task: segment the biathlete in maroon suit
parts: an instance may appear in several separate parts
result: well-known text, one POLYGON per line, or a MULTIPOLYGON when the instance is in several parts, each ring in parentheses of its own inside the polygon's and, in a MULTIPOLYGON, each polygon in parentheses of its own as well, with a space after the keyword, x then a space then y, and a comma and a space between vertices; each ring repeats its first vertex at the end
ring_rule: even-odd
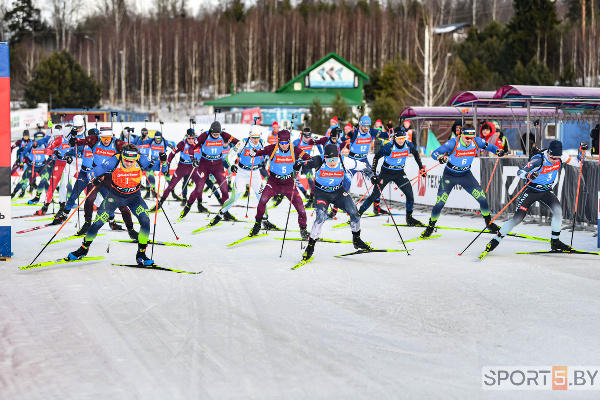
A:
POLYGON ((214 121, 211 125, 209 131, 201 134, 198 139, 196 144, 188 149, 188 154, 194 158, 193 165, 196 171, 192 173, 191 178, 196 184, 195 190, 190 196, 186 205, 181 213, 181 218, 186 216, 195 200, 198 199, 199 203, 199 211, 204 212, 208 212, 207 208, 201 207, 203 188, 210 174, 214 176, 218 184, 218 189, 222 192, 221 201, 224 202, 229 198, 225 169, 223 165, 222 158, 223 147, 230 143, 237 144, 238 140, 227 133, 222 131, 219 121, 214 121))
MULTIPOLYGON (((178 143, 169 156, 166 164, 170 166, 175 154, 180 153, 179 162, 172 178, 168 186, 163 193, 159 201, 158 208, 159 210, 169 195, 182 178, 189 175, 193 169, 193 158, 189 153, 189 149, 196 144, 196 135, 194 129, 191 128, 187 130, 185 139, 178 143)), ((154 206, 151 210, 151 212, 155 210, 154 206)))
POLYGON ((278 194, 282 194, 290 200, 298 213, 298 221, 302 237, 307 239, 309 235, 307 228, 307 219, 303 203, 300 195, 298 191, 294 186, 294 172, 293 167, 297 159, 309 160, 309 156, 305 152, 298 148, 291 145, 290 138, 290 132, 286 130, 278 131, 278 143, 271 145, 259 150, 252 149, 248 152, 251 157, 260 156, 266 156, 271 159, 270 166, 270 174, 266 185, 263 191, 257 208, 256 221, 249 235, 253 236, 257 235, 261 227, 261 222, 265 212, 267 202, 274 196, 278 194))

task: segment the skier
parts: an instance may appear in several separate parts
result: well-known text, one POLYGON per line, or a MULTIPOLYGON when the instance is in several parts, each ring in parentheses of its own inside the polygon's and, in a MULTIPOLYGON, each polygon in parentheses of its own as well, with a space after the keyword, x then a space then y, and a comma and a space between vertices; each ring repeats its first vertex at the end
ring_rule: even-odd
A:
POLYGON ((153 190, 156 194, 155 185, 155 172, 163 173, 167 179, 168 175, 168 165, 159 162, 159 155, 162 153, 166 154, 171 143, 164 139, 162 134, 160 131, 156 131, 153 138, 146 139, 141 144, 142 148, 147 149, 147 156, 149 160, 154 161, 152 169, 145 170, 145 172, 149 185, 145 196, 143 197, 146 199, 150 198, 153 190))
POLYGON ((559 240, 562 223, 562 210, 560 202, 552 189, 554 183, 563 164, 568 164, 574 167, 580 167, 583 151, 588 150, 588 144, 584 142, 580 144, 580 150, 577 160, 573 160, 563 152, 562 142, 555 140, 549 144, 548 149, 532 157, 528 163, 517 172, 518 177, 528 181, 528 185, 517 200, 515 213, 511 220, 503 224, 502 228, 497 232, 497 236, 486 245, 486 252, 493 251, 504 237, 508 233, 524 219, 530 206, 536 202, 545 205, 552 211, 551 232, 551 251, 569 251, 573 249, 559 240))
MULTIPOLYGON (((172 192, 179 181, 183 178, 190 175, 193 170, 192 156, 188 152, 190 147, 195 145, 196 141, 196 134, 194 129, 189 128, 186 133, 185 139, 178 143, 169 156, 167 162, 166 167, 167 171, 174 157, 179 152, 180 156, 178 164, 173 176, 164 192, 159 200, 158 209, 160 209, 170 193, 172 192)), ((183 187, 183 191, 187 194, 186 187, 183 187)), ((187 177, 184 181, 184 186, 187 182, 187 177)), ((155 206, 150 210, 155 212, 155 206)))
POLYGON ((30 204, 34 204, 39 201, 43 191, 48 189, 50 176, 53 166, 53 159, 46 154, 46 150, 48 139, 43 132, 36 132, 34 135, 34 140, 28 145, 24 151, 24 159, 32 165, 33 173, 27 172, 27 176, 24 175, 19 185, 24 189, 27 180, 30 180, 30 185, 32 188, 35 184, 36 175, 39 175, 40 181, 37 187, 35 197, 27 202, 30 204))
POLYGON ((379 176, 375 175, 372 180, 374 183, 373 191, 370 196, 366 199, 360 208, 359 213, 361 216, 369 207, 373 201, 379 197, 381 192, 389 183, 394 182, 403 192, 406 197, 406 223, 410 226, 424 226, 424 224, 412 216, 413 211, 414 199, 413 191, 404 171, 405 163, 410 152, 413 156, 419 168, 419 175, 426 176, 425 169, 422 164, 419 153, 414 145, 409 141, 407 141, 407 133, 404 127, 401 126, 394 129, 394 140, 384 145, 376 154, 373 161, 373 172, 376 173, 379 160, 383 157, 384 161, 379 176))
POLYGON ((222 131, 221 125, 218 121, 214 121, 211 126, 208 132, 203 132, 199 137, 195 145, 191 146, 188 150, 188 154, 194 155, 193 165, 196 171, 192 173, 192 179, 196 184, 196 188, 189 197, 188 201, 181 213, 181 219, 186 216, 195 200, 198 199, 198 208, 200 212, 209 212, 206 208, 202 206, 202 195, 205 183, 209 177, 209 175, 213 175, 217 181, 218 187, 222 193, 221 198, 223 202, 229 198, 225 170, 222 160, 222 150, 225 143, 230 143, 237 144, 238 140, 226 132, 222 131))
MULTIPOLYGON (((311 136, 311 131, 308 127, 303 129, 302 135, 292 143, 294 147, 300 148, 302 150, 310 157, 314 146, 316 145, 321 155, 323 151, 321 146, 316 144, 316 143, 311 136)), ((304 195, 307 200, 304 208, 313 208, 314 204, 314 170, 304 168, 303 171, 306 177, 309 188, 304 188, 302 184, 298 182, 299 189, 304 195)), ((326 142, 327 138, 326 137, 318 139, 326 142)))
MULTIPOLYGON (((22 139, 16 141, 11 147, 11 152, 17 147, 16 158, 15 162, 11 171, 11 177, 19 168, 23 169, 23 174, 21 175, 21 179, 26 176, 25 172, 27 168, 24 168, 24 151, 31 141, 30 136, 28 130, 24 130, 23 133, 22 139)), ((20 185, 20 179, 11 194, 11 198, 15 197, 19 189, 20 185)), ((23 197, 25 193, 25 188, 23 188, 19 197, 23 197)))
POLYGON ((461 186, 479 202, 481 213, 485 221, 487 229, 496 233, 500 228, 494 223, 490 224, 491 218, 488 204, 485 193, 471 172, 471 165, 479 150, 485 150, 493 152, 500 157, 504 156, 504 151, 491 144, 487 143, 479 137, 475 137, 476 133, 474 125, 466 124, 458 138, 450 140, 431 153, 431 157, 442 164, 447 163, 443 173, 437 195, 437 201, 433 208, 427 228, 421 233, 422 238, 428 237, 433 233, 436 223, 452 189, 457 185, 461 186))
MULTIPOLYGON (((138 250, 136 254, 137 265, 148 266, 154 265, 154 261, 148 258, 145 253, 150 230, 150 220, 148 214, 148 208, 139 191, 142 177, 142 169, 150 167, 153 162, 144 157, 141 158, 137 148, 134 144, 125 144, 120 154, 116 154, 105 160, 89 172, 89 177, 93 180, 93 184, 98 187, 104 184, 103 180, 110 180, 110 190, 98 211, 97 216, 93 224, 88 230, 80 248, 68 255, 68 260, 75 260, 86 256, 92 243, 100 229, 108 219, 114 216, 114 212, 117 207, 128 207, 136 216, 140 224, 140 230, 138 238, 138 250)), ((159 159, 164 163, 168 157, 163 152, 159 159)))
MULTIPOLYGON (((351 133, 348 144, 349 150, 348 157, 355 160, 364 162, 369 164, 367 157, 371 147, 374 138, 379 137, 385 139, 388 137, 387 133, 379 130, 371 128, 371 118, 368 116, 362 116, 359 121, 359 127, 351 133)), ((374 214, 383 214, 388 212, 383 210, 382 210, 379 204, 379 197, 373 202, 374 214)), ((349 170, 353 176, 356 171, 349 169, 349 170)))
POLYGON ((261 222, 266 210, 266 204, 275 194, 281 194, 288 198, 298 213, 298 221, 302 237, 306 239, 309 235, 307 228, 307 222, 306 213, 299 193, 294 184, 295 179, 293 167, 296 160, 301 159, 307 160, 310 157, 304 152, 298 148, 292 146, 290 140, 290 131, 284 130, 278 132, 278 143, 266 146, 265 148, 258 150, 251 148, 248 153, 249 157, 266 156, 271 160, 270 169, 270 174, 266 185, 261 195, 259 203, 257 208, 256 221, 249 235, 253 236, 257 235, 261 227, 261 222))
POLYGON ((294 165, 294 170, 299 171, 306 168, 316 170, 315 179, 315 204, 316 218, 311 230, 307 248, 303 256, 303 260, 309 260, 314 251, 315 244, 319 237, 324 223, 327 218, 327 211, 330 204, 334 204, 350 215, 350 225, 353 237, 353 244, 356 249, 371 249, 360 237, 360 217, 356 207, 350 195, 344 188, 343 181, 348 169, 360 171, 368 178, 372 177, 373 173, 367 163, 344 157, 339 154, 337 146, 331 143, 325 146, 323 156, 314 156, 308 161, 297 160, 294 165))
MULTIPOLYGON (((250 130, 248 139, 237 143, 233 150, 228 154, 228 161, 231 166, 231 172, 236 174, 232 196, 224 203, 220 210, 218 215, 211 221, 210 226, 214 226, 221 220, 229 221, 237 219, 228 211, 241 196, 243 191, 246 186, 251 184, 251 188, 259 201, 265 186, 265 182, 262 178, 261 174, 259 170, 264 163, 266 158, 265 156, 250 157, 249 153, 251 149, 259 150, 264 148, 264 143, 261 137, 262 132, 259 126, 253 125, 250 130)), ((263 228, 267 230, 278 229, 275 225, 268 221, 268 214, 265 208, 265 216, 262 221, 263 228)))

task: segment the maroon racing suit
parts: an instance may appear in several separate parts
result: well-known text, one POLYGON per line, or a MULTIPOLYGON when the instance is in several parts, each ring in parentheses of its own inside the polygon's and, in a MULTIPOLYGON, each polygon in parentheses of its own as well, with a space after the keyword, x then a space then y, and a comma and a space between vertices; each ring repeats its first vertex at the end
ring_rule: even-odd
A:
POLYGON ((169 156, 167 161, 167 165, 171 166, 170 165, 174 157, 177 153, 181 152, 181 154, 178 165, 173 175, 169 184, 162 194, 160 201, 164 202, 180 180, 191 173, 193 169, 192 160, 191 156, 187 152, 191 146, 187 143, 187 139, 182 140, 184 141, 179 142, 175 148, 169 156))
POLYGON ((255 156, 268 156, 271 160, 269 175, 266 185, 261 195, 257 209, 256 221, 262 220, 266 210, 266 204, 275 195, 281 194, 288 198, 298 213, 298 223, 300 227, 307 227, 307 219, 306 214, 300 193, 294 186, 294 171, 290 169, 284 170, 289 173, 282 174, 279 164, 289 164, 291 158, 291 166, 298 159, 308 160, 310 157, 303 151, 299 148, 295 147, 290 143, 290 148, 286 153, 279 149, 279 144, 275 144, 269 145, 257 151, 255 156))
POLYGON ((225 202, 229 197, 226 177, 222 159, 223 148, 231 143, 236 145, 239 141, 223 130, 216 139, 206 131, 199 136, 196 144, 188 149, 188 154, 195 160, 200 160, 198 166, 191 176, 196 185, 195 189, 190 196, 187 203, 188 207, 192 205, 196 199, 201 203, 205 183, 211 173, 214 176, 218 184, 218 188, 222 194, 221 201, 225 202))

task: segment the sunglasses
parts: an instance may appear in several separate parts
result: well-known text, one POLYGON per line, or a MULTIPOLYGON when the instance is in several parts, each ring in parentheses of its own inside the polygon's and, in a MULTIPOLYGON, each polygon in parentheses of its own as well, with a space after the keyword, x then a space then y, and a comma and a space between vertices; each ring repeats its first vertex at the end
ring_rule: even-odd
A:
POLYGON ((129 158, 131 157, 122 157, 123 161, 130 162, 135 162, 137 159, 137 157, 129 158))
POLYGON ((250 139, 259 139, 262 137, 258 136, 251 136, 250 139))
POLYGON ((473 140, 475 137, 475 135, 468 135, 464 134, 462 135, 465 140, 473 140))
POLYGON ((279 141, 279 144, 284 145, 286 145, 290 143, 289 141, 279 141))
POLYGON ((334 158, 326 158, 325 161, 328 162, 338 162, 339 158, 340 157, 336 157, 334 158))

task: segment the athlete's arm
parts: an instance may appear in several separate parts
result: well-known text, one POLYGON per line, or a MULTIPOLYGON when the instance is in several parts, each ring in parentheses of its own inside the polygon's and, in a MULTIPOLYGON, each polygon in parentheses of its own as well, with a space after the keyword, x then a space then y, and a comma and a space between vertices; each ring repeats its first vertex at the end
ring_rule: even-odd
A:
POLYGON ((449 140, 444 144, 437 149, 432 152, 431 155, 432 158, 437 161, 440 156, 445 155, 453 151, 456 146, 456 142, 457 138, 454 138, 449 140))

